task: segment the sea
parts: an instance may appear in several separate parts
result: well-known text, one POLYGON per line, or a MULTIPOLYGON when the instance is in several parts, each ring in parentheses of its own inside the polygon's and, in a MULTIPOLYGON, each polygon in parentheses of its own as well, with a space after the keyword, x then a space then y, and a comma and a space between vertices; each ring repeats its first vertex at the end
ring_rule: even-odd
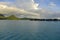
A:
POLYGON ((60 40, 60 21, 36 21, 22 20, 0 20, 0 40, 60 40))

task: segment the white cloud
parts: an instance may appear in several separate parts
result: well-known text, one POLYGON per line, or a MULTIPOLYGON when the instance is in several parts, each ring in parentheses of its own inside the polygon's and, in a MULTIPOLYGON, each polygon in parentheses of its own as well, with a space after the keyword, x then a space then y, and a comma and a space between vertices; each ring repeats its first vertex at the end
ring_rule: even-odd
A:
POLYGON ((11 2, 0 2, 0 10, 1 8, 0 13, 4 13, 2 14, 6 13, 5 14, 7 13, 11 15, 12 14, 16 13, 17 10, 17 14, 18 13, 25 15, 28 15, 28 17, 34 17, 38 18, 36 17, 40 18, 40 14, 38 14, 34 12, 30 11, 30 12, 27 10, 38 10, 38 5, 40 4, 35 3, 34 0, 16 0, 16 2, 15 3, 11 2), (23 10, 22 11, 22 9, 23 9, 23 10))
POLYGON ((5 14, 16 15, 17 17, 16 13, 17 14, 25 16, 26 16, 30 17, 28 16, 33 17, 36 18, 34 17, 39 18, 40 18, 39 14, 31 12, 26 11, 23 9, 19 9, 15 7, 8 7, 10 6, 0 4, 0 13, 5 14))
POLYGON ((15 7, 16 7, 15 3, 13 2, 0 2, 0 6, 2 3, 2 5, 6 5, 12 7, 10 6, 15 7))
POLYGON ((16 0, 16 4, 17 6, 26 10, 37 9, 38 9, 38 5, 40 4, 35 3, 34 0, 16 0))
MULTIPOLYGON (((60 11, 58 14, 58 12, 54 12, 48 9, 40 8, 38 8, 39 4, 35 3, 34 0, 16 0, 16 2, 15 3, 9 2, 0 2, 0 13, 4 13, 2 14, 6 13, 4 14, 8 13, 10 15, 14 14, 14 15, 18 14, 17 18, 18 17, 22 16, 22 17, 27 16, 25 17, 29 17, 33 18, 31 17, 38 18, 55 18, 60 17, 59 13, 60 15, 60 11), (20 13, 20 16, 19 15, 20 13)), ((52 8, 57 6, 56 5, 54 2, 50 2, 48 6, 52 8)))
POLYGON ((56 5, 54 2, 50 2, 48 6, 52 8, 57 6, 56 5))
MULTIPOLYGON (((39 4, 34 2, 34 0, 16 0, 16 5, 20 8, 21 8, 30 12, 39 14, 40 16, 40 18, 54 18, 58 16, 58 12, 57 11, 57 16, 56 13, 51 10, 42 8, 38 8, 39 4), (56 16, 54 16, 55 14, 56 16)), ((57 6, 54 2, 51 2, 47 5, 51 8, 53 8, 57 6)), ((46 0, 41 0, 44 1, 46 0)))

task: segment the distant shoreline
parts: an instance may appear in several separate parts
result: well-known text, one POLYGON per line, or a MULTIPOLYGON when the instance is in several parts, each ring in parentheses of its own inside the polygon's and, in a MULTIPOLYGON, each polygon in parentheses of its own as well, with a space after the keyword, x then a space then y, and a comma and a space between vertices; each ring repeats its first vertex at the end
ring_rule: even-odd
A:
POLYGON ((1 20, 25 20, 36 21, 60 21, 60 19, 37 19, 29 18, 25 18, 13 19, 1 18, 0 19, 1 20))
POLYGON ((2 14, 0 14, 0 20, 25 20, 36 21, 60 21, 60 19, 42 19, 30 18, 19 18, 13 15, 6 17, 2 14))
POLYGON ((29 19, 32 21, 60 21, 60 19, 29 19))

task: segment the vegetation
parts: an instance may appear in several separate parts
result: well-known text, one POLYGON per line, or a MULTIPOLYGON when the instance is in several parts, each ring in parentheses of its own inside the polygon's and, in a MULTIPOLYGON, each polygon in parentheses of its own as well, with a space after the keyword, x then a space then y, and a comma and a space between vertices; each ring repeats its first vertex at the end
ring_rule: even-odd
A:
POLYGON ((0 14, 0 20, 5 20, 7 18, 3 16, 5 15, 0 14))
POLYGON ((28 20, 28 18, 17 18, 16 16, 12 15, 8 17, 6 17, 2 14, 0 14, 0 20, 28 20))
POLYGON ((19 18, 18 18, 13 15, 12 15, 8 17, 7 16, 7 20, 19 20, 19 18))
POLYGON ((8 17, 6 17, 2 14, 0 14, 0 20, 26 20, 37 21, 60 21, 60 19, 39 19, 27 18, 17 18, 16 16, 12 15, 8 17))

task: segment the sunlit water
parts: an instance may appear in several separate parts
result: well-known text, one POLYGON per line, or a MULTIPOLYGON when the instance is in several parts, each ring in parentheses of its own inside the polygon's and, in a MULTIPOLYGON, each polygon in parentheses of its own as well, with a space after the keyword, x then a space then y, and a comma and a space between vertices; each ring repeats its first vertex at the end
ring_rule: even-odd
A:
POLYGON ((0 20, 0 40, 60 40, 60 22, 58 21, 59 22, 54 22, 52 21, 53 22, 41 21, 25 21, 21 20, 17 21, 13 21, 9 20, 10 21, 6 20, 0 20))

